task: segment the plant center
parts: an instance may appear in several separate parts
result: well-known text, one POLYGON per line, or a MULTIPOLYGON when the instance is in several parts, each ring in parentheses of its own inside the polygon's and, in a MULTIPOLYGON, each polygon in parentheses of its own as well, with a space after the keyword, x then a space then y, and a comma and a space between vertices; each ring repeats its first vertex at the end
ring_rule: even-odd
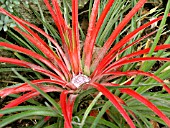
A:
POLYGON ((77 74, 79 75, 74 76, 71 81, 72 85, 73 84, 78 88, 82 85, 89 82, 90 80, 90 78, 85 75, 81 74, 77 74))

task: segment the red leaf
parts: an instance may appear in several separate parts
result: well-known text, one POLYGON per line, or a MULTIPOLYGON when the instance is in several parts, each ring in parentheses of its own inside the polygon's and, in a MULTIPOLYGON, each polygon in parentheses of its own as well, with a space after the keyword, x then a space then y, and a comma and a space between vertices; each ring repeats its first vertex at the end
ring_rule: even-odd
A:
MULTIPOLYGON (((112 33, 108 40, 104 43, 104 45, 99 52, 100 53, 98 57, 97 56, 97 60, 93 60, 95 61, 92 63, 97 64, 98 64, 98 63, 104 56, 110 48, 110 47, 115 40, 118 35, 121 31, 127 24, 131 19, 144 4, 147 0, 139 0, 139 1, 135 6, 125 17, 122 21, 116 28, 112 33)), ((118 51, 118 49, 120 45, 120 43, 117 44, 113 47, 111 51, 111 52, 106 56, 110 58, 111 56, 112 58, 112 54, 110 53, 114 53, 117 49, 118 51)), ((107 59, 103 59, 102 63, 101 61, 102 65, 104 60, 104 65, 107 62, 109 62, 105 60, 107 59)), ((94 68, 97 66, 92 65, 92 68, 94 68)), ((132 34, 133 36, 135 35, 133 34, 132 34)))
MULTIPOLYGON (((117 50, 120 50, 121 47, 125 45, 123 44, 125 44, 134 36, 140 31, 154 23, 162 19, 164 17, 162 16, 159 17, 143 25, 136 29, 132 32, 130 33, 126 36, 112 48, 110 52, 102 59, 100 63, 99 62, 101 58, 99 57, 98 57, 94 60, 92 65, 91 66, 92 69, 95 69, 94 73, 93 71, 93 76, 100 73, 105 67, 109 65, 109 64, 115 57, 117 55, 116 52, 120 52, 117 50)), ((142 39, 140 39, 136 41, 131 44, 136 43, 142 39)), ((155 32, 153 32, 148 35, 151 35, 155 32)), ((170 14, 168 15, 169 17, 170 15, 170 14)), ((101 52, 102 51, 98 52, 101 53, 101 52)), ((145 39, 145 36, 144 37, 145 39)))
MULTIPOLYGON (((62 16, 62 14, 60 10, 60 8, 57 1, 56 0, 52 0, 53 5, 54 7, 54 11, 52 8, 48 0, 44 0, 44 2, 46 5, 53 18, 54 21, 59 31, 62 41, 63 47, 65 51, 65 52, 69 57, 69 61, 70 59, 71 66, 74 71, 75 67, 75 64, 77 64, 77 60, 75 63, 75 59, 72 57, 76 55, 77 54, 73 54, 70 48, 70 46, 73 44, 69 42, 72 42, 72 33, 71 29, 67 27, 65 22, 62 16)), ((70 67, 69 68, 71 71, 70 67)))
POLYGON ((16 51, 18 51, 25 54, 33 57, 37 59, 38 60, 39 60, 47 65, 53 70, 62 78, 64 79, 64 77, 60 70, 49 61, 45 58, 38 54, 32 51, 27 49, 13 44, 9 44, 5 42, 0 42, 0 46, 6 47, 12 49, 16 51))
MULTIPOLYGON (((60 7, 58 3, 58 1, 54 0, 52 0, 52 4, 54 8, 53 7, 54 11, 55 15, 56 13, 55 17, 57 17, 60 22, 59 22, 55 24, 59 24, 59 26, 61 26, 63 30, 63 31, 67 31, 65 30, 68 29, 67 25, 62 15, 62 13, 60 9, 60 7)), ((47 0, 43 0, 45 1, 47 0)))
POLYGON ((77 96, 78 95, 72 94, 70 94, 70 95, 67 102, 67 108, 68 106, 67 111, 67 112, 70 122, 72 121, 72 114, 75 100, 77 96))
POLYGON ((67 104, 67 96, 69 92, 69 91, 66 90, 64 91, 60 94, 60 102, 62 110, 63 115, 65 120, 64 125, 65 128, 72 128, 72 127, 69 115, 68 116, 67 107, 68 107, 67 104))
POLYGON ((164 121, 170 128, 170 121, 168 117, 153 104, 147 99, 141 95, 137 93, 133 90, 129 89, 121 89, 119 90, 123 93, 128 93, 126 94, 130 95, 144 104, 154 112, 163 120, 164 120, 164 121))
POLYGON ((53 73, 48 70, 45 69, 41 67, 31 63, 21 60, 11 58, 1 57, 0 58, 0 62, 13 64, 24 67, 31 68, 31 69, 44 74, 52 78, 57 79, 62 79, 60 77, 53 73))
POLYGON ((132 71, 120 72, 112 72, 104 73, 104 75, 114 75, 118 77, 119 76, 124 76, 124 75, 128 76, 139 75, 143 75, 148 76, 154 79, 159 82, 159 83, 163 85, 163 86, 169 94, 170 92, 170 88, 165 84, 163 80, 162 80, 158 77, 153 74, 152 74, 148 72, 140 71, 134 71, 136 70, 132 71))
MULTIPOLYGON (((154 61, 170 61, 170 58, 163 58, 163 57, 142 57, 142 58, 134 58, 129 60, 124 60, 114 65, 114 68, 116 68, 126 64, 129 64, 130 63, 140 62, 140 61, 151 61, 151 60, 154 60, 154 61)), ((111 68, 111 67, 108 67, 111 68)), ((112 66, 113 66, 113 65, 112 66)), ((113 68, 113 67, 112 68, 113 68)))
MULTIPOLYGON (((4 97, 10 94, 16 94, 22 92, 31 91, 33 88, 27 83, 25 83, 18 86, 14 86, 5 88, 1 90, 0 91, 0 96, 3 97, 4 97)), ((65 88, 67 84, 65 84, 67 83, 61 80, 57 80, 45 79, 41 79, 39 80, 34 80, 30 82, 33 84, 34 84, 38 85, 44 83, 51 83, 55 84, 60 85, 64 88, 65 88)))
POLYGON ((136 44, 143 40, 144 39, 145 39, 150 36, 156 33, 158 31, 156 30, 152 32, 147 34, 140 38, 136 40, 130 44, 126 46, 119 51, 117 51, 119 52, 112 57, 115 58, 115 55, 120 55, 120 53, 122 53, 127 49, 135 44, 136 44))
POLYGON ((47 49, 49 49, 48 45, 47 47, 43 47, 45 46, 41 44, 43 43, 38 41, 40 40, 38 40, 35 38, 34 38, 30 35, 25 32, 21 31, 19 28, 15 28, 15 30, 16 30, 25 37, 32 43, 40 50, 43 52, 41 53, 44 53, 51 62, 56 66, 58 65, 60 67, 67 79, 69 79, 70 75, 69 77, 70 73, 66 67, 63 61, 56 55, 55 54, 53 51, 51 52, 47 49))
MULTIPOLYGON (((90 67, 92 59, 92 55, 93 51, 96 38, 102 24, 107 14, 111 7, 114 2, 114 0, 109 0, 107 4, 101 14, 98 21, 97 22, 95 27, 91 36, 91 39, 89 41, 91 42, 87 42, 88 47, 87 45, 88 50, 86 51, 85 52, 85 58, 84 56, 85 62, 84 61, 85 67, 85 71, 90 71, 90 67)), ((94 9, 98 7, 96 6, 94 6, 94 9)))
MULTIPOLYGON (((149 53, 150 49, 151 48, 145 48, 147 49, 140 50, 136 52, 134 52, 121 58, 122 59, 124 59, 127 58, 125 59, 129 58, 129 59, 135 56, 139 56, 140 55, 149 53)), ((155 51, 163 50, 170 49, 170 44, 166 44, 164 45, 157 45, 154 50, 155 51)))
MULTIPOLYGON (((93 6, 90 18, 89 25, 86 38, 84 44, 83 57, 83 61, 85 61, 86 55, 89 50, 90 40, 91 42, 92 33, 93 33, 96 21, 97 13, 98 13, 98 9, 100 2, 100 0, 95 0, 93 6)), ((90 73, 88 68, 87 70, 85 69, 84 69, 84 72, 88 74, 90 73)))
POLYGON ((54 7, 55 13, 53 10, 49 2, 49 0, 44 0, 44 2, 50 13, 58 29, 63 43, 66 44, 64 37, 64 34, 68 28, 66 26, 66 22, 65 24, 64 20, 62 16, 62 13, 61 12, 57 1, 52 0, 52 2, 54 7))
MULTIPOLYGON (((1 109, 3 110, 9 108, 14 107, 22 103, 31 98, 40 94, 39 92, 38 92, 34 89, 32 89, 32 91, 25 94, 24 95, 17 98, 13 100, 3 108, 1 109)), ((40 87, 40 89, 41 89, 45 92, 60 92, 63 90, 61 89, 53 86, 49 87, 51 86, 43 86, 45 87, 40 87)))
POLYGON ((130 126, 131 128, 135 128, 135 126, 133 122, 130 118, 126 111, 124 109, 117 100, 117 99, 114 94, 113 94, 106 88, 102 85, 97 83, 89 83, 95 88, 99 91, 103 93, 103 95, 107 97, 117 109, 127 122, 130 126))
MULTIPOLYGON (((61 48, 56 41, 41 29, 34 25, 30 23, 19 18, 12 15, 2 8, 0 8, 0 12, 2 12, 4 14, 9 16, 10 17, 22 26, 28 31, 31 33, 34 31, 32 31, 27 27, 23 24, 25 24, 32 28, 43 35, 44 36, 52 42, 56 48, 57 52, 58 50, 61 55, 60 57, 62 57, 65 61, 65 62, 69 70, 70 68, 70 66, 68 61, 66 57, 61 48)), ((47 44, 42 42, 47 48, 48 48, 48 45, 47 44)), ((35 33, 34 35, 36 35, 35 33)))
MULTIPOLYGON (((105 72, 112 71, 110 70, 116 69, 116 65, 119 65, 121 62, 128 61, 128 59, 130 63, 131 60, 134 60, 132 59, 131 58, 135 56, 138 56, 143 54, 147 54, 150 50, 150 48, 145 48, 147 49, 136 51, 138 52, 134 52, 123 57, 117 61, 107 67, 104 71, 105 72), (130 61, 129 59, 130 59, 131 59, 130 61)), ((155 47, 154 51, 162 50, 169 49, 170 47, 170 45, 168 44, 164 44, 166 45, 159 45, 155 47)), ((139 58, 135 58, 139 61, 141 61, 141 59, 139 58)), ((149 59, 152 60, 151 58, 153 58, 153 60, 155 60, 154 57, 152 57, 149 59)), ((164 61, 163 58, 162 61, 164 61)), ((145 58, 147 57, 142 57, 145 58)), ((169 60, 164 60, 167 61, 169 60)))
MULTIPOLYGON (((40 29, 34 25, 33 25, 28 22, 21 20, 23 19, 18 18, 7 12, 7 11, 0 7, 0 12, 10 17, 14 20, 26 30, 31 34, 31 36, 35 37, 34 38, 33 40, 35 41, 36 47, 37 45, 39 49, 42 50, 46 48, 47 49, 42 52, 47 56, 47 57, 53 61, 56 60, 54 61, 58 62, 57 59, 60 60, 57 57, 49 47, 38 35, 25 25, 23 24, 27 24, 27 25, 32 27, 33 28, 47 37, 50 37, 47 34, 40 29)), ((59 66, 64 69, 61 70, 64 71, 65 75, 68 75, 69 73, 68 69, 70 68, 69 65, 69 63, 61 49, 59 45, 57 45, 57 44, 53 39, 52 41, 55 45, 55 47, 56 45, 58 49, 59 47, 59 52, 62 54, 66 64, 67 64, 68 70, 66 67, 63 62, 62 62, 63 64, 59 66), (65 73, 66 72, 68 73, 65 73)), ((22 34, 25 33, 28 37, 28 34, 20 30, 18 29, 20 28, 15 27, 16 30, 21 32, 22 34)), ((62 60, 61 58, 60 61, 62 61, 62 60)), ((53 38, 48 38, 51 39, 53 38)))
POLYGON ((79 36, 78 21, 78 0, 72 0, 72 20, 73 36, 74 40, 72 41, 73 45, 73 55, 76 60, 74 64, 75 68, 74 71, 75 69, 74 73, 77 74, 81 72, 80 63, 80 43, 79 36))

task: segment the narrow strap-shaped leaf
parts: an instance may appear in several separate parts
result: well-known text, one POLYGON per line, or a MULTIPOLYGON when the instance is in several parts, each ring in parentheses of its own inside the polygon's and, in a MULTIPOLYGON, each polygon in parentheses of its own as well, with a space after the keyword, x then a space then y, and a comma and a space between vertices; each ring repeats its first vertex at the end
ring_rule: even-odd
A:
POLYGON ((13 64, 24 67, 30 68, 35 71, 42 73, 50 77, 56 79, 54 78, 58 79, 62 79, 60 77, 53 73, 48 70, 45 69, 41 67, 31 63, 21 60, 10 58, 4 57, 0 57, 0 62, 13 64))
MULTIPOLYGON (((130 33, 126 36, 114 46, 104 58, 110 57, 108 58, 109 60, 109 62, 113 60, 114 59, 111 59, 114 52, 115 52, 122 47, 130 40, 138 33, 142 30, 154 23, 157 22, 163 18, 163 16, 161 16, 143 25, 136 29, 132 32, 130 33)), ((96 59, 95 61, 97 61, 96 59)))
POLYGON ((58 3, 53 0, 52 1, 53 5, 54 3, 55 11, 57 12, 54 12, 49 2, 49 0, 44 0, 44 2, 50 13, 58 29, 63 43, 65 44, 64 35, 65 30, 66 32, 65 26, 63 26, 64 22, 63 24, 64 21, 62 17, 61 11, 60 11, 58 3))
POLYGON ((65 32, 67 28, 68 28, 66 23, 62 15, 62 13, 60 9, 60 7, 57 0, 52 0, 52 4, 54 8, 53 7, 54 11, 55 15, 56 13, 55 17, 56 15, 59 19, 61 21, 57 24, 61 24, 60 25, 65 32))
MULTIPOLYGON (((10 94, 16 94, 22 92, 24 92, 30 90, 30 85, 28 83, 24 83, 18 86, 7 87, 1 90, 0 91, 0 96, 3 97, 4 97, 10 94)), ((63 87, 64 88, 65 88, 67 84, 61 80, 57 80, 45 79, 42 79, 38 80, 34 80, 30 82, 33 84, 37 84, 35 85, 39 84, 37 85, 44 83, 50 83, 51 85, 51 83, 59 85, 63 87)))
POLYGON ((74 94, 70 94, 69 99, 68 97, 67 105, 68 107, 67 112, 70 122, 72 122, 72 115, 73 111, 74 103, 77 97, 78 96, 74 94))
POLYGON ((62 44, 65 51, 69 56, 69 58, 71 61, 72 68, 74 68, 73 63, 72 65, 73 58, 72 60, 72 55, 71 51, 70 46, 72 46, 72 43, 69 42, 72 42, 72 32, 71 28, 67 27, 65 20, 63 19, 62 12, 61 13, 60 8, 57 1, 56 0, 52 0, 52 2, 54 9, 52 9, 48 1, 49 0, 44 0, 45 3, 51 14, 56 25, 59 30, 60 35, 63 43, 62 44))
MULTIPOLYGON (((9 14, 11 13, 9 13, 2 8, 0 8, 0 12, 5 14, 9 16, 15 20, 17 22, 22 23, 27 25, 35 30, 40 33, 51 41, 59 52, 65 61, 65 62, 67 66, 69 70, 70 68, 68 67, 70 67, 69 63, 66 57, 61 48, 56 41, 41 29, 34 25, 30 23, 19 18, 12 15, 9 14)), ((45 44, 47 47, 46 43, 45 44)))
MULTIPOLYGON (((118 35, 121 31, 127 24, 131 19, 144 4, 147 0, 139 0, 139 1, 131 11, 127 14, 123 20, 116 28, 112 33, 108 40, 104 43, 104 45, 100 51, 101 53, 100 52, 100 56, 99 58, 101 59, 100 57, 102 57, 103 59, 103 57, 105 54, 109 49, 111 45, 115 40, 118 35)), ((113 49, 117 49, 114 47, 118 47, 118 44, 114 46, 113 49)), ((133 34, 132 34, 133 36, 135 35, 133 34)))
POLYGON ((84 56, 87 51, 88 49, 87 45, 88 46, 91 40, 90 40, 95 27, 96 19, 98 11, 99 3, 100 5, 100 0, 95 0, 93 6, 91 14, 88 28, 86 38, 84 42, 84 56))
POLYGON ((44 63, 57 73, 61 78, 65 78, 64 77, 60 70, 49 61, 45 58, 41 56, 41 55, 34 52, 25 48, 12 44, 11 44, 4 42, 0 42, 0 46, 1 46, 12 49, 16 51, 20 52, 27 55, 32 56, 38 60, 39 60, 44 63))
MULTIPOLYGON (((0 12, 10 17, 14 20, 20 25, 28 31, 36 40, 37 42, 38 40, 37 45, 37 46, 41 46, 43 49, 43 47, 47 49, 48 50, 44 51, 44 55, 45 53, 49 58, 49 59, 53 56, 49 54, 53 53, 51 52, 53 51, 49 51, 49 48, 45 42, 35 33, 21 22, 20 22, 19 18, 16 17, 9 13, 5 10, 2 8, 0 8, 0 12), (46 52, 49 52, 47 55, 46 52)), ((20 30, 20 32, 22 31, 18 28, 16 26, 15 28, 16 30, 20 30)), ((54 56, 53 57, 54 59, 54 56)))
POLYGON ((80 126, 79 128, 82 128, 86 126, 84 126, 87 120, 89 114, 89 116, 94 116, 94 117, 97 115, 93 114, 95 115, 91 114, 93 113, 93 110, 92 110, 94 106, 102 95, 102 92, 99 92, 94 98, 84 112, 83 117, 81 121, 80 126))
POLYGON ((130 89, 121 89, 119 90, 123 93, 128 93, 126 94, 130 95, 144 104, 154 112, 163 120, 164 120, 164 121, 170 128, 170 121, 168 117, 161 111, 153 104, 147 99, 141 95, 135 92, 134 90, 130 89))
MULTIPOLYGON (((74 24, 73 26, 73 30, 75 26, 76 28, 77 28, 76 33, 73 34, 72 33, 70 29, 71 28, 66 27, 66 25, 65 21, 64 21, 60 10, 57 1, 52 0, 52 1, 54 8, 54 12, 50 5, 48 1, 49 0, 44 0, 44 1, 52 16, 54 20, 57 27, 58 27, 63 44, 65 51, 69 56, 69 57, 73 72, 75 72, 77 74, 81 68, 80 67, 80 48, 79 43, 78 39, 79 41, 78 28, 78 17, 77 18, 77 21, 76 20, 75 18, 73 21, 72 23, 74 24), (71 47, 69 46, 73 46, 74 47, 74 50, 70 49, 71 47), (73 45, 72 42, 76 42, 77 40, 77 42, 78 43, 73 45), (75 20, 77 23, 77 25, 76 27, 74 22, 75 20), (74 34, 76 39, 73 40, 73 38, 74 34), (78 71, 75 71, 76 70, 78 71)), ((74 5, 78 6, 78 3, 76 4, 73 4, 73 8, 74 6, 74 5)), ((72 12, 74 13, 76 9, 75 8, 72 12)), ((78 16, 78 10, 77 8, 77 17, 78 16)), ((74 18, 74 14, 73 17, 74 18)))
POLYGON ((135 126, 133 122, 130 118, 126 111, 125 110, 120 104, 117 100, 115 96, 113 96, 115 95, 111 93, 107 88, 100 84, 96 83, 90 83, 91 85, 99 91, 103 93, 103 95, 107 97, 117 109, 127 122, 131 128, 135 128, 135 126))
MULTIPOLYGON (((123 57, 124 59, 124 57, 127 58, 131 58, 139 55, 146 54, 150 51, 150 48, 145 48, 147 49, 136 51, 138 52, 134 52, 123 57)), ((155 51, 163 50, 170 49, 170 44, 166 44, 164 45, 157 45, 154 50, 155 51)))
POLYGON ((54 11, 49 2, 49 1, 50 0, 44 0, 44 2, 46 5, 49 11, 52 16, 55 23, 58 29, 62 40, 62 44, 66 54, 70 57, 67 58, 69 58, 71 65, 72 66, 68 68, 73 68, 74 70, 74 66, 73 61, 74 61, 73 57, 70 47, 71 44, 69 43, 72 42, 72 34, 71 29, 67 27, 65 22, 62 16, 62 14, 60 10, 60 8, 57 1, 53 0, 52 1, 54 7, 54 11))
POLYGON ((141 58, 135 58, 128 60, 124 60, 116 64, 112 67, 108 67, 111 69, 111 68, 114 69, 115 67, 115 69, 122 66, 123 65, 131 63, 133 63, 141 61, 152 61, 150 60, 159 61, 168 61, 169 63, 170 59, 170 58, 156 57, 143 57, 141 58))
POLYGON ((170 88, 165 84, 163 80, 160 79, 160 78, 153 74, 148 72, 140 71, 139 70, 137 71, 133 70, 133 71, 120 72, 116 71, 118 72, 111 72, 105 73, 105 75, 109 75, 122 76, 126 75, 126 76, 141 75, 147 76, 152 78, 159 82, 161 84, 162 84, 165 89, 169 94, 170 92, 170 88))
MULTIPOLYGON (((41 47, 47 48, 48 49, 42 52, 49 57, 49 59, 56 61, 56 57, 57 57, 49 47, 38 35, 39 34, 37 34, 31 30, 31 29, 24 25, 25 22, 29 27, 30 25, 36 29, 36 28, 38 28, 33 25, 20 19, 21 18, 18 18, 7 12, 7 11, 0 7, 0 12, 10 17, 14 20, 26 30, 38 41, 37 44, 38 46, 38 42, 40 42, 39 45, 41 47)), ((64 74, 69 74, 69 72, 67 68, 66 68, 64 64, 62 65, 64 66, 60 66, 63 68, 63 71, 67 71, 68 72, 64 74)), ((65 61, 67 65, 68 65, 68 61, 65 61)), ((17 31, 18 30, 20 29, 16 27, 17 31)), ((45 34, 46 36, 49 34, 45 34)), ((61 49, 60 47, 60 51, 61 53, 61 49)), ((45 33, 44 31, 43 35, 45 33)), ((56 42, 55 45, 57 45, 56 42)), ((39 28, 38 30, 40 30, 39 28)))
MULTIPOLYGON (((148 57, 151 57, 154 51, 154 50, 158 43, 161 38, 160 38, 163 31, 163 27, 166 23, 168 16, 170 16, 170 1, 168 1, 167 0, 165 9, 164 13, 163 18, 159 26, 159 28, 160 28, 156 34, 153 42, 151 46, 150 52, 148 53, 148 57)), ((144 64, 147 65, 147 64, 148 63, 144 64)))
MULTIPOLYGON (((119 55, 127 49, 135 44, 136 44, 142 40, 152 35, 156 32, 158 32, 156 31, 158 30, 154 31, 136 40, 122 49, 119 51, 116 52, 118 53, 114 53, 110 56, 112 56, 112 60, 115 59, 116 56, 119 55)), ((97 66, 97 63, 93 63, 92 66, 92 68, 95 64, 97 67, 92 74, 91 73, 91 77, 96 76, 94 75, 99 75, 109 62, 106 62, 108 63, 101 63, 97 66)), ((105 58, 104 60, 103 58, 102 61, 104 61, 105 60, 105 62, 107 61, 105 59, 106 59, 106 56, 105 58)), ((107 68, 112 65, 112 64, 107 67, 107 68)), ((114 64, 116 63, 118 62, 114 62, 114 64)))
POLYGON ((19 28, 15 28, 15 30, 19 32, 21 34, 25 36, 23 37, 25 37, 39 49, 43 52, 52 63, 56 66, 58 65, 60 67, 64 74, 67 79, 69 79, 69 76, 70 74, 67 68, 64 63, 59 57, 60 56, 55 55, 55 54, 54 52, 50 53, 48 51, 49 47, 45 47, 40 43, 42 42, 40 42, 34 38, 30 35, 25 32, 21 31, 19 28))
POLYGON ((36 115, 39 116, 37 115, 42 116, 51 116, 52 118, 52 116, 56 117, 56 113, 52 112, 54 111, 50 111, 38 110, 39 111, 35 110, 30 110, 28 111, 19 113, 6 117, 6 118, 1 120, 0 125, 1 128, 8 126, 7 125, 12 123, 16 121, 17 123, 17 120, 22 119, 28 117, 32 117, 36 115))
MULTIPOLYGON (((96 21, 97 13, 98 13, 98 9, 100 2, 100 0, 95 0, 93 6, 90 18, 89 25, 87 32, 86 38, 84 43, 83 56, 83 60, 81 61, 85 61, 86 55, 88 51, 89 47, 88 47, 91 40, 92 33, 93 33, 96 21)), ((84 72, 87 74, 89 74, 89 70, 84 69, 84 72)))
POLYGON ((68 108, 67 103, 67 96, 69 92, 69 91, 66 90, 64 91, 60 94, 60 102, 62 110, 63 115, 65 120, 64 123, 64 127, 67 128, 72 128, 71 122, 69 116, 68 117, 67 106, 68 108))
POLYGON ((73 54, 74 58, 73 61, 74 66, 75 70, 74 68, 74 73, 77 74, 81 72, 80 59, 80 45, 79 36, 78 21, 78 0, 72 0, 72 26, 73 30, 72 37, 73 38, 72 41, 73 44, 72 45, 73 54))
MULTIPOLYGON (((8 104, 4 107, 3 106, 2 110, 13 107, 17 106, 22 103, 33 97, 34 97, 40 94, 39 92, 34 89, 32 89, 32 91, 25 94, 13 100, 8 104)), ((41 87, 39 88, 45 92, 59 92, 64 91, 62 89, 52 86, 53 87, 48 86, 50 87, 45 87, 45 85, 42 89, 41 87)))
POLYGON ((100 83, 104 86, 119 86, 119 84, 113 83, 100 83))
POLYGON ((27 111, 32 110, 46 110, 47 111, 51 109, 45 106, 40 106, 36 105, 38 106, 32 105, 27 105, 29 106, 21 105, 21 106, 17 106, 13 108, 11 108, 4 110, 0 110, 0 113, 3 114, 7 114, 17 112, 27 111))
MULTIPOLYGON (((98 63, 100 60, 100 58, 95 59, 92 65, 92 69, 93 68, 96 66, 97 66, 96 70, 94 72, 95 75, 98 70, 99 72, 99 68, 101 70, 107 66, 115 57, 116 55, 116 51, 117 53, 119 49, 123 46, 134 36, 140 31, 144 29, 154 23, 157 22, 163 18, 163 16, 161 16, 143 25, 136 29, 132 32, 130 33, 126 36, 111 49, 111 51, 109 51, 109 53, 103 58, 99 64, 98 63)), ((153 32, 148 35, 153 35, 151 34, 155 32, 153 32)), ((138 40, 134 42, 134 43, 138 42, 138 40)), ((170 15, 170 14, 168 15, 169 17, 170 15)), ((146 36, 147 38, 147 35, 146 36)))
MULTIPOLYGON (((90 71, 90 67, 92 59, 92 55, 93 51, 96 38, 102 24, 105 18, 111 7, 114 2, 114 0, 109 0, 106 6, 100 16, 98 21, 97 22, 93 32, 91 36, 91 38, 87 44, 88 52, 85 53, 86 57, 84 58, 85 60, 84 65, 85 63, 85 71, 89 71, 88 72, 90 71)), ((96 6, 93 7, 96 8, 96 6)))
MULTIPOLYGON (((41 51, 42 51, 43 54, 47 56, 48 59, 54 63, 55 59, 54 61, 54 53, 50 52, 49 51, 49 47, 48 46, 46 47, 44 46, 45 42, 43 40, 42 42, 40 41, 36 38, 34 38, 34 37, 31 33, 31 35, 23 31, 19 28, 15 27, 14 29, 19 33, 25 37, 27 39, 33 44, 35 45, 33 46, 35 46, 41 51)), ((58 58, 57 55, 55 58, 59 59, 58 58)))
MULTIPOLYGON (((115 65, 119 64, 120 63, 125 60, 129 60, 130 58, 144 54, 145 54, 149 53, 150 49, 151 48, 147 48, 147 49, 136 51, 138 52, 134 52, 123 57, 117 61, 107 67, 104 71, 104 72, 107 71, 107 72, 111 70, 113 70, 113 67, 115 70, 115 65)), ((170 44, 165 44, 167 45, 160 45, 156 46, 155 51, 164 50, 165 50, 170 48, 170 44)))
POLYGON ((36 88, 36 91, 40 93, 43 97, 47 99, 55 109, 57 112, 57 113, 61 115, 61 110, 58 104, 59 103, 55 103, 57 102, 52 98, 45 92, 35 85, 31 83, 31 81, 24 77, 20 74, 13 68, 12 69, 12 70, 19 78, 27 83, 29 83, 29 85, 33 87, 35 90, 36 88))
MULTIPOLYGON (((104 60, 100 62, 101 65, 102 63, 102 65, 106 63, 108 63, 108 57, 110 61, 110 58, 112 58, 112 55, 110 55, 111 53, 109 52, 110 54, 105 57, 104 56, 110 48, 111 45, 115 40, 118 35, 121 31, 127 24, 131 19, 143 5, 146 1, 147 0, 139 0, 139 1, 131 11, 127 14, 123 20, 116 28, 112 33, 108 40, 104 43, 104 45, 99 52, 100 53, 97 58, 97 59, 93 61, 93 64, 96 64, 94 65, 92 65, 92 68, 95 68, 96 66, 97 63, 98 64, 101 59, 104 60), (107 57, 107 61, 106 59, 107 57)), ((114 50, 115 53, 115 51, 119 45, 118 45, 119 43, 115 45, 112 49, 112 50, 112 54, 114 50)), ((136 34, 132 34, 133 36, 136 34)))
POLYGON ((119 55, 132 46, 136 44, 150 36, 156 33, 158 31, 156 30, 152 32, 147 34, 136 40, 130 44, 126 46, 119 51, 118 52, 117 54, 113 55, 113 58, 115 58, 115 56, 119 55))

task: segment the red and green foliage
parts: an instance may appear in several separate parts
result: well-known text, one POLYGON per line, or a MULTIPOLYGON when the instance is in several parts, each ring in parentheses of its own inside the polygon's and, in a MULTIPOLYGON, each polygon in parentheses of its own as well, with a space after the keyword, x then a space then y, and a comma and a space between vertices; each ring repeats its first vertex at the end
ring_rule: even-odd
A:
MULTIPOLYGON (((58 122, 64 118, 64 127, 66 128, 79 127, 77 126, 83 127, 85 121, 89 127, 91 123, 87 123, 90 119, 94 120, 92 127, 96 127, 103 110, 107 117, 109 121, 106 121, 107 127, 121 127, 121 124, 116 123, 121 116, 125 119, 119 121, 125 122, 132 128, 134 128, 142 125, 151 126, 147 123, 153 120, 170 127, 170 121, 167 106, 162 107, 157 103, 155 104, 151 101, 157 99, 164 94, 169 98, 170 88, 165 82, 163 77, 159 77, 159 73, 155 74, 145 67, 151 64, 151 66, 157 61, 170 62, 170 58, 166 57, 157 56, 156 53, 159 53, 170 48, 170 44, 162 44, 154 46, 150 48, 144 48, 122 56, 125 51, 134 46, 141 41, 146 41, 146 38, 156 33, 155 31, 137 39, 129 43, 136 35, 149 26, 163 19, 165 20, 169 13, 154 19, 149 22, 142 25, 138 28, 128 33, 117 43, 116 38, 128 24, 136 13, 142 8, 146 1, 147 0, 139 0, 137 4, 128 13, 123 19, 115 28, 102 47, 96 53, 95 43, 101 27, 110 9, 114 3, 114 0, 109 0, 99 17, 97 19, 100 0, 94 0, 93 6, 91 14, 86 38, 81 49, 81 43, 79 34, 78 17, 78 0, 72 0, 72 28, 68 25, 64 18, 58 2, 55 0, 50 4, 48 0, 43 0, 52 17, 56 26, 61 39, 60 43, 38 27, 11 14, 2 8, 0 6, 0 13, 8 16, 14 20, 17 24, 13 29, 24 37, 33 47, 23 47, 26 45, 18 45, 3 41, 0 42, 0 47, 14 51, 25 56, 30 56, 31 60, 16 58, 0 57, 0 62, 12 64, 22 67, 31 69, 31 72, 40 73, 42 77, 36 79, 28 80, 21 76, 15 68, 12 69, 25 83, 14 86, 3 88, 0 91, 0 96, 3 98, 9 95, 18 94, 16 99, 11 101, 0 110, 1 118, 0 127, 2 127, 25 116, 31 116, 35 115, 40 116, 44 116, 43 123, 47 122, 50 118, 57 117, 58 122), (103 106, 99 105, 100 110, 92 110, 98 117, 93 116, 85 117, 85 108, 76 115, 79 102, 86 96, 90 95, 96 98, 100 93, 100 91, 104 97, 105 95, 103 106), (49 104, 45 107, 40 106, 39 109, 33 107, 33 109, 27 107, 17 106, 22 103, 31 99, 41 94, 50 102, 51 106, 49 104), (149 97, 150 92, 148 90, 154 86, 149 84, 154 82, 163 87, 163 93, 154 98, 153 94, 149 97), (141 105, 146 111, 146 116, 148 111, 149 111, 149 115, 144 118, 139 114, 141 110, 133 109, 133 105, 141 105), (49 96, 49 92, 56 92, 61 93, 59 103, 49 96), (17 113, 10 117, 5 115, 11 112, 24 111, 19 114, 17 113), (136 67, 127 70, 123 70, 124 65, 136 67), (77 118, 82 119, 82 122, 78 124, 75 120, 77 118), (140 80, 143 81, 144 86, 138 86, 140 80), (52 47, 45 41, 51 42, 52 47), (138 79, 132 79, 139 75, 138 79), (148 122, 147 118, 151 118, 148 122), (153 113, 148 110, 151 109, 153 113), (18 110, 22 108, 24 110, 18 110), (107 102, 106 97, 109 101, 107 102)), ((95 106, 90 104, 87 110, 95 106)), ((157 38, 160 34, 158 29, 157 38)), ((104 122, 103 118, 100 122, 104 122)), ((170 41, 168 37, 167 42, 170 41)))

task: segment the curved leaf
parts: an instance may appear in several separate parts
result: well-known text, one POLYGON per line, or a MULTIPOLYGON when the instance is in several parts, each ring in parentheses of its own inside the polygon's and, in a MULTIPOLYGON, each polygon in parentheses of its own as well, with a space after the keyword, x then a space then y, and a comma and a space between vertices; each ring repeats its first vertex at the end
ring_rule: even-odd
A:
POLYGON ((121 89, 119 90, 123 93, 128 93, 126 94, 130 95, 144 104, 148 107, 154 112, 161 118, 163 119, 161 120, 164 120, 166 124, 170 127, 170 121, 168 117, 160 111, 157 107, 144 97, 137 93, 133 90, 129 89, 121 89))
POLYGON ((133 71, 119 72, 112 72, 106 73, 104 74, 110 75, 121 76, 125 75, 128 76, 139 75, 143 75, 148 76, 154 79, 159 82, 159 83, 163 85, 163 86, 170 95, 170 88, 165 84, 163 80, 162 80, 158 77, 153 74, 152 74, 148 72, 141 71, 137 70, 139 71, 133 71))
POLYGON ((135 126, 133 122, 130 118, 126 111, 124 109, 117 100, 115 96, 113 95, 115 94, 113 94, 106 88, 102 85, 97 83, 90 83, 90 85, 91 85, 99 91, 103 93, 103 95, 107 97, 117 109, 127 122, 131 128, 135 128, 135 126))

